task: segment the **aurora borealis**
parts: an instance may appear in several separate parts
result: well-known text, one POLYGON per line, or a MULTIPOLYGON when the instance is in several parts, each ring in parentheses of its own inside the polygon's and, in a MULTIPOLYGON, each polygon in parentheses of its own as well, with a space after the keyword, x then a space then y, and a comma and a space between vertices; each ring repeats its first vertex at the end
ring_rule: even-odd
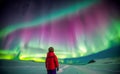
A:
POLYGON ((22 2, 11 2, 10 7, 10 9, 8 5, 4 10, 5 14, 1 16, 3 17, 2 24, 4 25, 0 31, 1 46, 0 50, 0 54, 2 54, 2 56, 0 56, 0 59, 12 59, 21 51, 19 59, 23 60, 32 58, 32 60, 38 60, 39 57, 39 61, 44 61, 44 59, 43 59, 46 55, 49 46, 50 47, 51 46, 55 48, 55 52, 58 57, 63 59, 66 58, 75 58, 84 56, 100 52, 112 47, 112 46, 120 44, 120 19, 117 12, 117 9, 111 7, 105 3, 101 0, 90 0, 92 1, 87 0, 65 1, 67 2, 62 1, 58 1, 58 2, 54 0, 52 2, 48 1, 40 1, 40 3, 36 1, 36 2, 32 0, 26 0, 26 2, 20 1, 22 2), (16 9, 16 12, 15 10, 8 12, 11 9, 16 9), (25 7, 23 6, 27 4, 29 4, 25 7), (11 14, 14 12, 16 14, 11 14), (16 6, 16 8, 12 7, 16 6))

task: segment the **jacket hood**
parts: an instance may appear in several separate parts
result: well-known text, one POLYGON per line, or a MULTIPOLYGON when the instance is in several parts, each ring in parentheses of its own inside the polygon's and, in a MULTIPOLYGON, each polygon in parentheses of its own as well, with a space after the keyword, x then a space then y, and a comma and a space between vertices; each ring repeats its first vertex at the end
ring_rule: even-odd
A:
POLYGON ((48 52, 47 55, 47 57, 51 57, 55 56, 54 52, 48 52))

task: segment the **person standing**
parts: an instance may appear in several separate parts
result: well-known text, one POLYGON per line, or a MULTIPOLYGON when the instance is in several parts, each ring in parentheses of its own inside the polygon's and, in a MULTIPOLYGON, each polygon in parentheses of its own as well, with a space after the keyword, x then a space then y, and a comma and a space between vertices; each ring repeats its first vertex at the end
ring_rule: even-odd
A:
POLYGON ((59 64, 58 59, 54 52, 54 48, 53 47, 49 47, 48 50, 47 57, 46 55, 45 65, 47 70, 47 74, 56 74, 56 68, 58 72, 59 70, 59 64))

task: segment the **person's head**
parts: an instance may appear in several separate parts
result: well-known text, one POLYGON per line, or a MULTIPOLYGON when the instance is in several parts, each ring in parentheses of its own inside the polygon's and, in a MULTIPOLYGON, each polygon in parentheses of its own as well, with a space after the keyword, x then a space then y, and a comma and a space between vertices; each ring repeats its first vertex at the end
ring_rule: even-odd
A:
POLYGON ((54 48, 53 47, 49 47, 48 50, 50 52, 54 52, 54 48))

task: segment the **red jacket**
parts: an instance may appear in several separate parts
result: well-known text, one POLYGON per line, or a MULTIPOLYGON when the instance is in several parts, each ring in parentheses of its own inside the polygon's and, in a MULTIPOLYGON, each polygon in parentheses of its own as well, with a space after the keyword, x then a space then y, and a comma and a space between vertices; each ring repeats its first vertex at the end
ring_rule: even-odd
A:
POLYGON ((55 52, 48 52, 47 55, 45 63, 46 65, 47 70, 53 70, 57 68, 58 66, 59 68, 59 65, 57 57, 54 53, 55 52))

